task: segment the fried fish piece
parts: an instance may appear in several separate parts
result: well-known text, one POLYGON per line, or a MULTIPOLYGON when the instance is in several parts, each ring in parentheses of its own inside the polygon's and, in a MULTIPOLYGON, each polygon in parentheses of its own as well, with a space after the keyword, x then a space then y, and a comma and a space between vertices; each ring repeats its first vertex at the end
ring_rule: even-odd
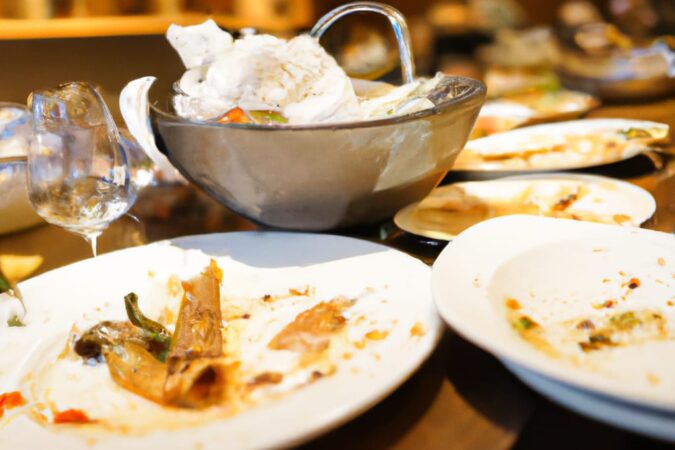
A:
POLYGON ((354 304, 354 301, 343 297, 339 297, 327 302, 322 302, 311 308, 301 313, 269 342, 268 347, 273 350, 287 350, 303 352, 317 352, 325 350, 330 344, 331 337, 345 326, 346 322, 343 312, 354 304))
POLYGON ((164 402, 178 406, 200 408, 220 402, 223 394, 227 369, 223 363, 222 321, 220 305, 220 284, 223 274, 213 260, 203 273, 184 284, 184 293, 167 360, 167 377, 164 386, 164 402))

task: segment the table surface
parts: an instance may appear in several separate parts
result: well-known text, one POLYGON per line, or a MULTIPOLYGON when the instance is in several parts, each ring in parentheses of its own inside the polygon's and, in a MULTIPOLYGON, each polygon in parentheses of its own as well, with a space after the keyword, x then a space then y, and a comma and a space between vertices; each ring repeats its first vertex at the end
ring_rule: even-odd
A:
MULTIPOLYGON (((421 369, 394 393, 362 416, 305 445, 306 449, 341 449, 347 446, 352 449, 390 448, 395 449, 526 449, 670 448, 668 445, 607 426, 565 410, 536 394, 516 379, 494 358, 448 330, 437 349, 421 369)), ((126 217, 113 224, 99 240, 100 253, 183 235, 238 230, 257 229, 255 225, 235 215, 202 194, 188 187, 162 186, 144 190, 132 212, 140 218, 140 223, 126 217)), ((657 203, 657 213, 644 227, 675 233, 675 144, 665 148, 668 153, 652 154, 585 172, 597 173, 627 180, 643 187, 653 194, 657 203)), ((82 239, 51 225, 42 225, 25 231, 0 237, 0 254, 41 255, 44 261, 37 274, 90 256, 90 249, 82 239)), ((446 243, 418 238, 398 230, 392 223, 347 231, 346 234, 386 243, 431 263, 446 243)), ((590 113, 588 117, 618 117, 648 119, 668 123, 675 129, 675 98, 643 104, 605 106, 590 113)), ((452 173, 445 181, 453 181, 452 173)))

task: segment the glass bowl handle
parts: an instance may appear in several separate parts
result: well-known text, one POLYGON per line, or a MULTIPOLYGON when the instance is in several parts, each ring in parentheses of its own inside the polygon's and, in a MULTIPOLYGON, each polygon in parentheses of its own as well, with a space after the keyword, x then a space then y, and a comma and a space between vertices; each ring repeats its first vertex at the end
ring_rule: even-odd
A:
POLYGON ((388 5, 376 2, 366 1, 360 1, 343 5, 332 10, 320 18, 311 30, 310 35, 318 40, 332 24, 344 16, 352 13, 361 12, 373 12, 381 14, 387 17, 393 29, 397 43, 401 62, 401 67, 402 77, 405 83, 410 83, 414 81, 415 69, 412 53, 409 31, 404 17, 400 11, 388 5))

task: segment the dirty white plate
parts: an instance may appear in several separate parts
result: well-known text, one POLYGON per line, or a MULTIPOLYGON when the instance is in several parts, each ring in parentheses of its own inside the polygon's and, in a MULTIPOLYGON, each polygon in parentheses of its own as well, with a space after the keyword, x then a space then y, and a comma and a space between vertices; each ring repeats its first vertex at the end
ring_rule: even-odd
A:
POLYGON ((613 163, 629 158, 648 150, 654 145, 668 141, 669 125, 655 122, 621 119, 583 119, 563 122, 529 126, 469 141, 454 163, 453 170, 474 171, 546 171, 589 167, 613 163))
POLYGON ((394 218, 395 225, 407 232, 434 239, 450 240, 470 226, 493 217, 514 214, 525 214, 566 218, 574 218, 585 221, 633 226, 639 226, 653 215, 656 208, 655 200, 649 192, 630 183, 602 176, 562 173, 547 173, 506 177, 494 180, 456 183, 435 188, 424 200, 407 206, 399 211, 394 218))
POLYGON ((466 230, 448 245, 433 265, 432 289, 439 312, 452 327, 469 340, 499 357, 554 380, 637 404, 675 412, 675 337, 675 235, 636 228, 527 216, 506 216, 485 221, 466 230))
POLYGON ((617 427, 655 438, 675 442, 675 414, 655 409, 636 406, 630 403, 613 400, 612 398, 595 393, 575 388, 555 381, 519 366, 506 361, 502 361, 507 368, 522 381, 544 396, 580 414, 617 427))
MULTIPOLYGON (((395 389, 411 375, 432 351, 439 337, 441 322, 435 311, 430 290, 430 269, 418 260, 388 247, 350 238, 326 235, 267 232, 243 232, 189 237, 115 252, 49 272, 19 284, 28 310, 25 327, 0 328, 0 392, 12 391, 34 381, 24 378, 36 364, 45 364, 54 352, 62 352, 70 326, 77 321, 122 320, 125 316, 122 296, 131 291, 136 292, 141 300, 168 295, 166 281, 172 273, 184 279, 201 271, 213 256, 224 273, 221 295, 260 301, 267 293, 289 292, 289 288, 310 287, 312 302, 343 296, 357 299, 353 308, 360 307, 365 319, 360 326, 387 332, 375 341, 352 348, 350 357, 336 362, 336 371, 311 383, 227 418, 133 434, 94 429, 89 433, 75 425, 40 425, 27 417, 22 408, 7 410, 0 424, 0 448, 136 449, 159 448, 165 449, 266 448, 291 446, 331 429, 366 410, 395 389)), ((115 404, 128 405, 129 415, 143 408, 163 408, 119 387, 110 380, 105 366, 90 367, 72 359, 73 375, 62 384, 74 393, 67 396, 52 389, 51 400, 60 403, 57 409, 90 407, 97 411, 85 410, 93 417, 115 404), (94 375, 81 375, 80 371, 97 371, 100 381, 95 387, 88 385, 94 375), (101 402, 109 393, 111 399, 109 403, 101 402)), ((358 317, 347 316, 348 337, 358 332, 358 317)), ((271 311, 283 310, 285 300, 277 300, 271 311)), ((281 327, 283 323, 270 322, 265 332, 281 327)), ((143 420, 152 422, 156 415, 144 415, 143 420)))

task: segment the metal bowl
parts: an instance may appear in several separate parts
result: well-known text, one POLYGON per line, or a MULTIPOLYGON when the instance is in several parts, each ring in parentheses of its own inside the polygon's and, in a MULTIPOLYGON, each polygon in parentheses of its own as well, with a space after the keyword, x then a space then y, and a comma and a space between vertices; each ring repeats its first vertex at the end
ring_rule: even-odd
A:
POLYGON ((327 230, 378 222, 390 217, 399 209, 426 196, 448 171, 467 140, 485 96, 485 87, 480 81, 459 77, 446 77, 443 81, 445 97, 435 99, 435 107, 415 113, 387 119, 347 123, 294 126, 284 125, 226 124, 192 121, 171 113, 169 92, 161 98, 153 97, 157 89, 151 91, 150 117, 157 145, 183 176, 202 188, 215 199, 237 213, 255 222, 273 227, 298 230, 327 230))
POLYGON ((34 225, 43 221, 34 211, 29 200, 26 181, 26 147, 29 143, 30 129, 30 114, 24 105, 6 102, 0 102, 0 162, 0 234, 14 232, 34 225))

